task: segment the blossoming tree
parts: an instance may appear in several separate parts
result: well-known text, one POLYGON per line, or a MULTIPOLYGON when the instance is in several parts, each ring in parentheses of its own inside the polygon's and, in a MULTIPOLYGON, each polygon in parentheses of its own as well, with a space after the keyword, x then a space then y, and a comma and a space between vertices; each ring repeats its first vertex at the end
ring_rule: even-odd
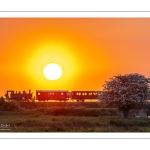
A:
POLYGON ((99 98, 107 103, 112 102, 116 104, 119 110, 123 112, 124 118, 127 118, 129 113, 129 110, 133 109, 138 106, 142 107, 145 103, 147 99, 149 87, 150 79, 145 77, 145 76, 135 73, 133 74, 118 75, 111 78, 110 77, 110 81, 106 82, 103 86, 103 91, 100 96, 99 98))

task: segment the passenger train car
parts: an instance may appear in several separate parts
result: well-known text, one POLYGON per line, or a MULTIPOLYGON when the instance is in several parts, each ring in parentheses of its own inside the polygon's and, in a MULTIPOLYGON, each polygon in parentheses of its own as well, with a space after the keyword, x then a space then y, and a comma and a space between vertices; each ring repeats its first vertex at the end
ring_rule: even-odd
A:
POLYGON ((62 101, 65 100, 63 101, 69 100, 69 98, 68 91, 66 90, 36 90, 36 99, 40 101, 45 100, 43 101, 48 100, 46 101, 51 100, 58 100, 62 101))
POLYGON ((81 101, 84 102, 84 100, 91 100, 98 99, 98 94, 99 96, 100 91, 72 91, 71 94, 71 98, 72 100, 76 100, 77 102, 81 101))

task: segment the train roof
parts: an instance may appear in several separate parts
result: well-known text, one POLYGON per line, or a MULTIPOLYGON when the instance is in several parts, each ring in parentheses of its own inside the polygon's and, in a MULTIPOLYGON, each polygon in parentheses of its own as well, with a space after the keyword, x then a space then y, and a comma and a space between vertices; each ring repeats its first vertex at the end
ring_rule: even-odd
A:
POLYGON ((36 92, 68 92, 68 90, 36 90, 36 92))
POLYGON ((74 90, 71 92, 100 92, 100 90, 74 90))

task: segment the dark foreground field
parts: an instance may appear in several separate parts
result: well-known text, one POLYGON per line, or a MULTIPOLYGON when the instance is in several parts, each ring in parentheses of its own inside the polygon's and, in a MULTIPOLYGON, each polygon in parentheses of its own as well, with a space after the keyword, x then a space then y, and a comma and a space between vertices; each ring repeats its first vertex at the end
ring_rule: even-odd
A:
POLYGON ((28 103, 24 102, 25 103, 20 103, 16 105, 7 107, 7 112, 1 109, 0 114, 0 122, 1 126, 0 128, 0 132, 150 132, 150 120, 147 118, 137 118, 131 115, 128 119, 124 119, 120 112, 115 108, 104 108, 98 103, 41 103, 31 103, 33 102, 28 103), (20 107, 17 109, 13 111, 13 107, 20 107), (7 127, 4 126, 7 125, 7 127))

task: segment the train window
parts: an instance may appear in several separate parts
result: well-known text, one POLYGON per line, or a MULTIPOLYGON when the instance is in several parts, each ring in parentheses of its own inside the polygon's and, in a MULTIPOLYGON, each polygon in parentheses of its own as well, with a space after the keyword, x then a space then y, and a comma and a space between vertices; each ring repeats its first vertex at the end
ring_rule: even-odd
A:
POLYGON ((84 94, 87 95, 87 93, 84 94))
POLYGON ((89 95, 92 95, 92 93, 89 93, 89 95))
POLYGON ((40 92, 38 92, 38 95, 40 95, 40 92))
POLYGON ((97 93, 93 93, 93 95, 97 95, 97 93))
POLYGON ((81 93, 77 94, 80 95, 81 95, 81 93))
POLYGON ((62 93, 61 91, 61 95, 64 95, 63 91, 62 93))
POLYGON ((82 95, 85 95, 85 93, 82 93, 82 95))
POLYGON ((50 92, 50 95, 54 95, 54 93, 52 92, 50 92))

